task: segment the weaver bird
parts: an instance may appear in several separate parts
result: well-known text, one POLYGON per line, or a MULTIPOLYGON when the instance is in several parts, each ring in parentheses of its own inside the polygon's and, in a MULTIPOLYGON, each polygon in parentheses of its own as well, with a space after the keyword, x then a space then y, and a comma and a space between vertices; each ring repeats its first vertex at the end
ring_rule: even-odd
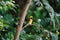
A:
POLYGON ((28 20, 27 24, 32 24, 33 20, 33 16, 30 16, 29 20, 28 20))
POLYGON ((30 25, 32 25, 33 20, 33 16, 30 16, 27 22, 27 23, 23 28, 23 29, 30 25))

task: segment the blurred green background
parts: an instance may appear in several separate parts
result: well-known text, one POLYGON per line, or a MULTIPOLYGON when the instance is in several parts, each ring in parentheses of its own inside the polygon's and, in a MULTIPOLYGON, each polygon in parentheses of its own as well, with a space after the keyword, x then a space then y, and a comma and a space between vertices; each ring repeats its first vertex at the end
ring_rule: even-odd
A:
MULTIPOLYGON (((60 0, 32 0, 31 4, 27 13, 23 26, 27 24, 27 20, 28 20, 30 16, 33 16, 33 23, 34 25, 29 26, 22 31, 20 36, 19 40, 60 40, 60 32, 59 34, 60 30, 60 0)), ((14 39, 15 31, 16 33, 16 28, 18 24, 19 19, 21 15, 22 10, 27 0, 0 0, 0 40, 13 40, 14 39)))

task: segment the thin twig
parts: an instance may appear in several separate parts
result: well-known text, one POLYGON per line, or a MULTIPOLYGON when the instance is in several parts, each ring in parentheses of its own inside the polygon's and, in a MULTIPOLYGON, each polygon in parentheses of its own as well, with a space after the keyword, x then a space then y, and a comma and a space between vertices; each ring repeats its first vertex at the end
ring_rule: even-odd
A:
POLYGON ((28 28, 26 27, 34 24, 28 24, 26 25, 21 29, 24 30, 26 28, 28 28))

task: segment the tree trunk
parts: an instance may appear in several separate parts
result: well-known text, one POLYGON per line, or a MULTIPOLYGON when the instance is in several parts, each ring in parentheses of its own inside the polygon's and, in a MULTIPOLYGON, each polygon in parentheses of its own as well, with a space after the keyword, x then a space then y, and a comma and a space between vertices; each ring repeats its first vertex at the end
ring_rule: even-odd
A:
POLYGON ((19 21, 18 26, 16 30, 16 33, 14 37, 14 40, 19 40, 19 36, 21 32, 24 20, 26 16, 28 8, 29 8, 31 1, 32 0, 27 0, 26 4, 23 9, 22 12, 21 17, 19 21))

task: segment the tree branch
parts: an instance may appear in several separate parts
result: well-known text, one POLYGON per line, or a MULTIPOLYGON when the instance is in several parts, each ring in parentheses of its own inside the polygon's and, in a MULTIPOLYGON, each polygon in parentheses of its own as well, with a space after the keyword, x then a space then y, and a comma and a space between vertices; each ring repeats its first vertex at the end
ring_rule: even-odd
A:
POLYGON ((32 25, 34 24, 32 24, 28 24, 26 25, 21 29, 24 30, 27 26, 32 25))
POLYGON ((29 8, 31 1, 32 0, 27 0, 26 4, 23 9, 22 12, 21 18, 20 18, 17 29, 16 28, 16 33, 14 37, 14 40, 19 40, 19 36, 21 32, 24 20, 26 16, 28 8, 29 8))

